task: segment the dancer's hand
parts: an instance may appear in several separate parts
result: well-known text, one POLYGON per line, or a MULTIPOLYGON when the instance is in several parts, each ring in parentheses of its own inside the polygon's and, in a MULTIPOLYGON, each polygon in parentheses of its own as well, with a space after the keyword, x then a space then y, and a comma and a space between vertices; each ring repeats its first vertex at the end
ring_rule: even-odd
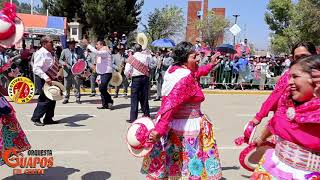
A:
POLYGON ((259 147, 260 146, 267 141, 265 140, 267 139, 261 138, 260 136, 256 138, 253 142, 253 144, 254 144, 259 147))
POLYGON ((257 120, 255 116, 251 121, 256 125, 260 124, 261 121, 257 120))
POLYGON ((214 54, 211 58, 211 62, 210 63, 214 65, 214 66, 218 64, 220 61, 218 58, 221 54, 222 53, 218 52, 214 54))
POLYGON ((155 143, 159 140, 161 136, 160 135, 156 130, 152 130, 150 133, 149 137, 149 141, 153 143, 155 143))

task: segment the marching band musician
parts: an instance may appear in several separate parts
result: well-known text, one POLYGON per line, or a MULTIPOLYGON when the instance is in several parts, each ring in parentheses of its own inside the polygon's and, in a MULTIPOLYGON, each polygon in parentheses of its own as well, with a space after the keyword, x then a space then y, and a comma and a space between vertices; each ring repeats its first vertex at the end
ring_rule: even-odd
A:
POLYGON ((91 93, 90 97, 94 97, 96 94, 96 82, 97 74, 95 70, 96 63, 95 58, 96 58, 94 54, 88 49, 86 49, 84 53, 85 59, 87 63, 87 67, 86 72, 87 70, 90 74, 89 79, 90 77, 90 81, 91 93))
POLYGON ((64 81, 64 85, 66 89, 66 93, 64 99, 63 104, 65 104, 69 102, 70 92, 73 83, 75 87, 75 91, 76 103, 81 104, 80 99, 80 87, 82 80, 80 76, 81 75, 73 75, 71 71, 72 66, 79 60, 77 59, 84 59, 84 57, 83 53, 79 48, 75 48, 75 46, 77 42, 72 38, 67 40, 68 46, 68 48, 64 49, 61 54, 59 62, 63 65, 64 81))
MULTIPOLYGON (((52 54, 53 50, 53 41, 49 36, 45 36, 41 39, 41 43, 42 47, 36 52, 35 53, 34 60, 33 71, 35 75, 41 78, 41 86, 43 87, 44 84, 47 83, 50 85, 52 84, 52 80, 46 72, 54 65, 54 58, 52 54)), ((34 111, 33 115, 31 119, 37 127, 38 126, 43 126, 46 124, 57 124, 57 122, 52 119, 54 116, 54 112, 56 104, 56 101, 51 100, 45 95, 43 90, 41 90, 40 96, 39 96, 37 105, 34 111), (39 120, 45 115, 43 122, 43 123, 39 120)))
POLYGON ((147 48, 147 37, 143 33, 139 33, 137 39, 138 43, 134 45, 134 54, 128 57, 124 73, 128 77, 132 77, 131 94, 131 102, 130 119, 126 121, 130 123, 137 119, 138 115, 138 102, 142 103, 141 104, 141 108, 145 117, 150 117, 149 102, 148 103, 149 93, 149 79, 150 73, 149 68, 152 60, 152 56, 147 53, 141 51, 147 48), (143 38, 143 41, 138 40, 143 38))
MULTIPOLYGON (((121 74, 122 78, 123 79, 122 84, 124 88, 125 98, 127 98, 128 87, 129 85, 128 80, 124 74, 124 68, 126 63, 126 59, 124 55, 124 45, 120 45, 120 49, 114 49, 116 53, 116 54, 113 55, 113 58, 115 66, 115 70, 121 74)), ((117 98, 118 96, 121 85, 115 88, 115 94, 114 98, 117 98)))
POLYGON ((99 90, 101 94, 102 106, 96 108, 101 109, 108 109, 112 110, 113 108, 113 101, 108 91, 108 85, 112 77, 113 68, 112 67, 112 62, 113 64, 112 58, 111 51, 106 45, 105 41, 98 41, 95 48, 91 45, 87 39, 83 39, 82 41, 83 45, 87 46, 88 49, 97 56, 96 61, 96 71, 100 78, 101 83, 99 85, 99 90))

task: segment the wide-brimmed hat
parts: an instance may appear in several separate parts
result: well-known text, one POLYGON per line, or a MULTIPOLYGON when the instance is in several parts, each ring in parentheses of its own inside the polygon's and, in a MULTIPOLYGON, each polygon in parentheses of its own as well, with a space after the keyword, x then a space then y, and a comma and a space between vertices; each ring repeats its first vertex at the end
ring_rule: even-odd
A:
POLYGON ((147 155, 152 149, 154 145, 154 144, 148 142, 150 131, 155 127, 154 123, 150 118, 146 117, 142 117, 134 121, 132 125, 129 128, 127 132, 127 142, 128 148, 130 153, 136 157, 143 157, 147 155))
POLYGON ((68 40, 67 38, 67 43, 70 43, 68 44, 73 43, 78 43, 78 41, 77 41, 73 38, 69 38, 68 40))
POLYGON ((248 146, 243 150, 241 152, 239 157, 239 161, 242 167, 248 170, 249 171, 254 171, 258 166, 261 159, 267 150, 270 149, 274 148, 274 144, 270 142, 267 141, 267 142, 258 147, 256 145, 252 144, 248 146))
POLYGON ((56 81, 52 81, 52 85, 51 86, 48 84, 46 82, 43 88, 45 96, 51 100, 55 101, 62 100, 63 98, 63 92, 65 91, 65 87, 61 83, 56 81))
POLYGON ((16 16, 16 8, 15 4, 7 3, 5 3, 3 8, 0 13, 0 44, 2 47, 9 48, 16 44, 17 43, 22 39, 24 32, 24 26, 22 20, 16 16))
POLYGON ((148 44, 148 40, 147 36, 143 33, 138 33, 136 40, 136 44, 137 43, 141 45, 143 50, 145 50, 146 49, 148 44))
POLYGON ((111 77, 110 83, 111 85, 116 87, 121 85, 123 80, 122 75, 118 72, 113 72, 112 75, 112 79, 111 77))

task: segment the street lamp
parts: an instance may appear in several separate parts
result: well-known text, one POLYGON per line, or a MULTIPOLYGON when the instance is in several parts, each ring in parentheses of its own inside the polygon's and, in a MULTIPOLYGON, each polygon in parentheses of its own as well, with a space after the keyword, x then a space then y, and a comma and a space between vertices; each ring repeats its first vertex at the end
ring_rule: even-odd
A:
MULTIPOLYGON (((241 15, 236 14, 232 16, 236 17, 235 18, 235 24, 237 24, 237 18, 241 15)), ((235 42, 236 36, 234 34, 233 43, 234 47, 235 46, 235 42)))

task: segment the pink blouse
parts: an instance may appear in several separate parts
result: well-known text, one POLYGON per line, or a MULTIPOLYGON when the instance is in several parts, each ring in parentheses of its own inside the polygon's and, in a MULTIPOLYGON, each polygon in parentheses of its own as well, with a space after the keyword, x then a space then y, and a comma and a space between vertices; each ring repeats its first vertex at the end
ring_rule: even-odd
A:
MULTIPOLYGON (((197 79, 208 74, 213 68, 213 64, 209 64, 199 68, 197 72, 191 73, 177 82, 174 87, 167 96, 163 96, 161 106, 158 112, 156 117, 161 117, 156 125, 155 130, 162 136, 166 134, 169 128, 169 124, 173 118, 173 114, 180 108, 182 103, 198 103, 203 102, 205 98, 197 79)), ((181 67, 180 66, 173 66, 168 70, 170 74, 181 67)))
POLYGON ((276 85, 274 90, 273 91, 269 96, 262 105, 259 112, 256 114, 255 118, 260 121, 264 118, 267 117, 269 112, 272 111, 276 111, 278 103, 279 100, 281 96, 285 91, 288 86, 288 84, 290 77, 290 72, 288 71, 283 75, 282 75, 276 85))
POLYGON ((299 145, 311 150, 315 152, 320 152, 320 98, 315 98, 301 105, 294 107, 288 104, 293 104, 288 102, 289 95, 289 91, 287 90, 283 95, 279 101, 277 109, 273 118, 269 122, 268 126, 271 132, 276 135, 280 136, 281 138, 299 145), (295 110, 290 113, 287 111, 290 107, 295 110), (291 119, 288 118, 291 117, 291 119))

